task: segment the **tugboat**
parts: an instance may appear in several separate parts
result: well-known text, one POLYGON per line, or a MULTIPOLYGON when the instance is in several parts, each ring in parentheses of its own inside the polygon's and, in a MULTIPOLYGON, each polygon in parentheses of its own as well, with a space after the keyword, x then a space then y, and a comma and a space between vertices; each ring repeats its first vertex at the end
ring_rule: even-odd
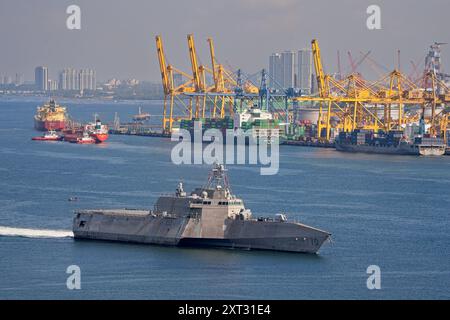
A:
POLYGON ((60 141, 63 139, 62 136, 58 135, 55 130, 51 130, 41 135, 43 136, 33 137, 32 140, 35 141, 60 141))
POLYGON ((78 140, 74 141, 70 141, 79 144, 95 144, 96 142, 96 140, 92 137, 90 136, 88 132, 85 131, 83 134, 83 136, 76 139, 78 140))
POLYGON ((76 211, 73 223, 73 230, 75 239, 88 239, 178 246, 211 247, 252 250, 265 250, 284 251, 302 253, 317 253, 325 241, 330 240, 330 233, 301 223, 289 222, 284 214, 278 214, 271 218, 254 218, 250 210, 245 208, 243 200, 232 194, 224 166, 215 164, 205 185, 192 191, 189 195, 184 191, 182 182, 178 184, 175 194, 160 196, 152 210, 114 209, 84 210, 76 211))

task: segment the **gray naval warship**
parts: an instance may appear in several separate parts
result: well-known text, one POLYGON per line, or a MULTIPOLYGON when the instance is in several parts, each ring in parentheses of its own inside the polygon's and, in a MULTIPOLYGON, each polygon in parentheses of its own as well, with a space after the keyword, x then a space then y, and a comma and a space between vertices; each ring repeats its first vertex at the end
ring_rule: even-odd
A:
POLYGON ((73 222, 73 231, 75 239, 89 239, 175 246, 204 247, 220 247, 252 250, 250 249, 311 253, 317 253, 322 244, 330 238, 330 233, 300 223, 288 222, 285 214, 278 214, 273 218, 253 218, 250 210, 245 208, 243 201, 232 194, 224 166, 215 163, 204 187, 195 189, 189 196, 183 189, 183 184, 179 183, 175 193, 171 195, 164 195, 158 198, 153 210, 136 210, 128 209, 106 210, 87 210, 75 211, 75 216, 73 222))

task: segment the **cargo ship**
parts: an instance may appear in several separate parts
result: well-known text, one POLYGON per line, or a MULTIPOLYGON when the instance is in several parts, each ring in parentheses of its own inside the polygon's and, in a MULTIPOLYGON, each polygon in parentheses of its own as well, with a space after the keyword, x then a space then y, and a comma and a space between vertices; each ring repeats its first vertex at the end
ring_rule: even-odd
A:
POLYGON ((92 138, 98 143, 102 143, 106 141, 109 137, 109 131, 108 126, 103 124, 100 120, 96 119, 94 123, 90 123, 85 126, 85 131, 87 131, 92 138))
POLYGON ((115 209, 81 210, 75 211, 75 216, 73 220, 73 231, 75 239, 87 239, 176 246, 203 247, 213 247, 234 249, 283 251, 301 253, 316 253, 326 241, 330 239, 331 233, 304 224, 291 221, 282 213, 275 214, 274 217, 254 217, 251 211, 244 206, 243 200, 232 194, 224 166, 216 163, 212 169, 205 185, 195 189, 189 194, 184 191, 183 184, 179 183, 175 193, 159 197, 152 210, 115 209))
POLYGON ((109 130, 107 125, 102 124, 100 120, 96 119, 95 122, 87 124, 78 128, 74 128, 68 129, 64 131, 64 141, 75 143, 80 143, 81 140, 83 144, 84 143, 102 143, 106 141, 109 137, 109 130), (86 136, 90 138, 91 139, 86 139, 86 136))
POLYGON ((263 141, 270 144, 280 139, 280 136, 283 131, 281 128, 281 124, 279 120, 274 118, 272 114, 263 110, 256 105, 246 109, 239 113, 236 113, 234 117, 234 123, 236 128, 240 128, 244 131, 251 130, 253 138, 258 142, 263 141))
POLYGON ((240 113, 236 113, 234 117, 226 116, 223 118, 216 119, 212 118, 194 118, 191 120, 181 120, 179 128, 189 131, 193 137, 196 122, 201 122, 203 132, 210 129, 216 129, 222 132, 225 143, 227 136, 227 130, 234 131, 234 139, 239 139, 235 130, 240 129, 245 132, 251 132, 251 135, 246 135, 246 143, 248 143, 248 139, 252 138, 259 143, 259 142, 263 140, 268 143, 272 143, 276 140, 280 138, 280 121, 273 118, 272 114, 264 111, 255 106, 247 109, 240 113))
POLYGON ((36 130, 41 131, 60 131, 65 129, 67 119, 66 108, 59 105, 52 99, 46 104, 37 108, 36 116, 35 114, 34 119, 34 126, 36 130))
POLYGON ((335 146, 338 151, 384 154, 403 155, 441 156, 445 154, 446 146, 442 139, 425 135, 416 137, 412 140, 405 137, 403 131, 393 131, 385 132, 380 130, 376 133, 368 130, 357 130, 349 133, 341 132, 335 142, 335 146))

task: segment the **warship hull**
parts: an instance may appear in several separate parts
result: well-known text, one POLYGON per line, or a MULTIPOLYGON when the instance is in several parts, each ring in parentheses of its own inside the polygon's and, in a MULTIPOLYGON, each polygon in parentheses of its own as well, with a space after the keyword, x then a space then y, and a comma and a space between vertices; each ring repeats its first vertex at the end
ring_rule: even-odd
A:
POLYGON ((219 222, 215 219, 206 219, 187 217, 169 217, 155 216, 149 211, 127 210, 88 210, 77 212, 73 223, 74 239, 86 239, 137 243, 189 247, 209 247, 254 250, 267 250, 306 253, 317 253, 321 246, 331 235, 327 232, 298 223, 291 223, 270 221, 244 220, 226 219, 219 222))

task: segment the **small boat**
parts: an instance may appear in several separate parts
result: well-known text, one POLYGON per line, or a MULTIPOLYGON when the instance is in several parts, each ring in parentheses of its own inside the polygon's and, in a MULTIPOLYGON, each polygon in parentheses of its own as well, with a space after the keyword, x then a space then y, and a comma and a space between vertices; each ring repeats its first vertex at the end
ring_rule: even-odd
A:
POLYGON ((137 122, 148 121, 151 117, 152 116, 148 113, 143 113, 141 107, 139 107, 139 113, 133 116, 133 121, 137 122))
POLYGON ((59 135, 53 130, 47 132, 41 136, 35 137, 32 138, 33 141, 60 141, 62 140, 62 136, 59 135))
POLYGON ((84 132, 82 137, 79 137, 75 142, 75 143, 80 144, 94 144, 96 143, 96 139, 90 136, 88 132, 84 132))

